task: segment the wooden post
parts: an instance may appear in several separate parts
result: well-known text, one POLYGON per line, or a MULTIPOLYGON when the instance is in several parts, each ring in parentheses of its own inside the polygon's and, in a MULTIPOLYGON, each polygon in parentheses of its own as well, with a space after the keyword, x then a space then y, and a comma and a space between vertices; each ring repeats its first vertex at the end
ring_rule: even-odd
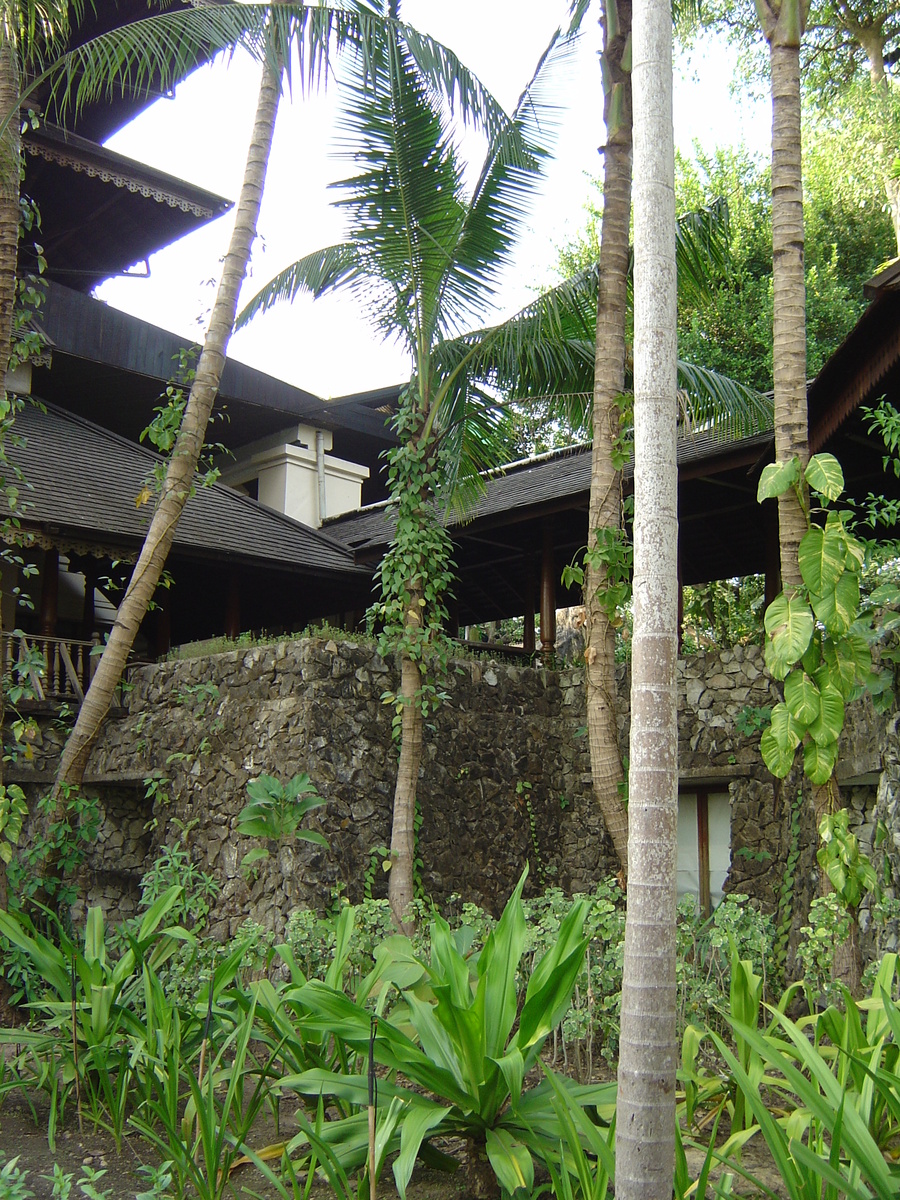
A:
POLYGON ((767 606, 774 600, 781 590, 780 555, 777 515, 777 510, 774 504, 768 504, 763 507, 763 514, 765 538, 765 605, 767 606))
POLYGON ((710 865, 709 826, 708 817, 708 794, 706 790, 697 790, 698 863, 699 881, 699 902, 701 915, 707 919, 711 914, 711 888, 710 865))
POLYGON ((545 662, 549 662, 555 652, 556 634, 556 573, 552 529, 548 519, 543 524, 543 545, 541 575, 540 618, 540 630, 541 652, 545 662))
POLYGON ((525 568, 525 601, 523 647, 526 652, 533 654, 535 650, 535 566, 533 553, 529 551, 526 555, 525 568))
POLYGON ((240 582, 237 570, 233 568, 229 571, 225 616, 225 625, 224 632, 226 637, 233 640, 239 636, 241 619, 240 588, 240 582))
POLYGON ((167 654, 171 644, 171 612, 170 589, 164 588, 157 588, 156 597, 156 625, 155 648, 156 656, 160 658, 167 654))
POLYGON ((39 633, 47 638, 55 636, 58 602, 59 551, 56 547, 48 549, 45 553, 43 569, 41 573, 41 600, 39 633))
POLYGON ((91 556, 85 560, 83 573, 84 583, 84 595, 81 631, 82 640, 90 640, 94 631, 95 611, 95 592, 99 571, 98 560, 91 556))
POLYGON ((677 648, 679 656, 683 649, 684 616, 684 591, 682 575, 681 544, 679 536, 677 555, 677 648))

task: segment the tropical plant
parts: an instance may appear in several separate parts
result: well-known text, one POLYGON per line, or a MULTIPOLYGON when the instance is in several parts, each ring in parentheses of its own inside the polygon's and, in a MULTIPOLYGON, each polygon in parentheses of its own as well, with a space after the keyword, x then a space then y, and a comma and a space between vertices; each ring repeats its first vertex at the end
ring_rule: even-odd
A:
POLYGON ((26 916, 0 911, 0 934, 29 958, 43 981, 42 993, 30 1002, 42 1025, 32 1030, 0 1030, 0 1042, 24 1047, 21 1063, 34 1066, 35 1084, 50 1095, 48 1138, 53 1149, 56 1129, 67 1101, 75 1091, 79 1107, 86 1101, 94 1123, 107 1125, 119 1143, 122 1139, 137 1055, 132 1040, 145 1043, 144 1027, 136 1011, 136 1001, 143 995, 145 968, 158 968, 190 935, 181 927, 161 924, 179 900, 181 889, 175 886, 159 897, 127 939, 129 947, 113 959, 101 908, 88 910, 81 950, 60 929, 59 944, 40 933, 26 916))
MULTIPOLYGON (((243 836, 263 838, 277 841, 293 838, 328 847, 328 840, 320 832, 300 828, 301 823, 309 812, 324 805, 326 801, 317 793, 306 772, 293 777, 286 786, 272 776, 262 775, 246 784, 250 802, 238 813, 236 830, 243 836)), ((257 847, 247 853, 242 860, 242 870, 247 871, 255 864, 266 859, 270 853, 266 847, 257 847)))
POLYGON ((494 133, 472 191, 468 190, 463 161, 449 125, 447 110, 436 96, 400 27, 375 52, 353 56, 343 85, 345 146, 359 173, 337 185, 350 225, 348 240, 307 256, 278 274, 246 307, 241 321, 305 290, 316 297, 345 286, 366 302, 367 315, 380 330, 405 342, 412 361, 412 382, 402 391, 393 425, 401 444, 388 455, 388 485, 397 520, 391 545, 378 570, 381 598, 375 609, 385 653, 400 651, 400 689, 384 698, 395 707, 400 736, 400 756, 394 801, 389 892, 397 927, 412 928, 407 913, 414 894, 415 799, 426 715, 441 700, 426 666, 438 650, 447 616, 445 597, 452 578, 452 548, 440 514, 459 478, 490 462, 499 447, 497 404, 467 378, 484 343, 450 338, 492 301, 498 272, 509 257, 528 195, 536 183, 555 115, 547 93, 550 66, 568 54, 572 40, 556 36, 512 115, 509 132, 494 133), (374 92, 368 81, 372 73, 385 80, 385 87, 374 92))
MULTIPOLYGON (((431 1153, 430 1139, 451 1134, 467 1138, 469 1184, 479 1196, 496 1194, 499 1183, 508 1192, 533 1185, 534 1157, 549 1162, 556 1154, 562 1127, 552 1099, 564 1088, 578 1105, 599 1105, 609 1117, 614 1089, 611 1085, 580 1086, 565 1080, 546 1080, 533 1089, 524 1089, 525 1076, 537 1062, 546 1039, 564 1015, 583 960, 586 942, 581 933, 588 907, 585 900, 575 902, 560 929, 557 941, 534 967, 521 998, 517 989, 517 972, 526 944, 526 928, 521 897, 524 875, 479 954, 469 955, 473 931, 463 927, 454 935, 440 916, 431 924, 431 959, 417 957, 409 940, 397 934, 382 945, 376 970, 379 980, 394 980, 403 1000, 387 1017, 375 1015, 334 988, 312 981, 296 997, 316 1016, 308 1027, 332 1032, 365 1062, 374 1019, 373 1060, 409 1081, 379 1080, 378 1097, 382 1118, 393 1123, 386 1145, 400 1151, 393 1170, 400 1196, 404 1196, 416 1158, 431 1153)), ((327 1142, 345 1170, 364 1164, 367 1145, 366 1106, 368 1076, 313 1070, 282 1080, 282 1085, 309 1096, 334 1096, 361 1110, 327 1127, 327 1142)), ((291 1155, 308 1151, 309 1139, 304 1131, 288 1146, 291 1155)), ((382 1012, 386 997, 383 989, 378 1002, 382 1012)))
POLYGON ((253 244, 282 78, 298 49, 304 74, 310 85, 321 77, 334 48, 350 47, 361 67, 357 101, 377 107, 390 88, 390 68, 395 62, 387 44, 403 42, 409 67, 431 94, 451 96, 458 111, 466 118, 477 119, 502 146, 509 147, 505 120, 490 96, 450 51, 397 21, 395 8, 361 3, 345 9, 316 5, 293 8, 277 5, 269 9, 264 27, 257 30, 263 70, 257 113, 232 238, 209 327, 163 487, 112 631, 59 764, 53 795, 57 797, 63 783, 80 780, 135 637, 155 591, 185 503, 191 492, 195 471, 234 322, 238 295, 253 244))

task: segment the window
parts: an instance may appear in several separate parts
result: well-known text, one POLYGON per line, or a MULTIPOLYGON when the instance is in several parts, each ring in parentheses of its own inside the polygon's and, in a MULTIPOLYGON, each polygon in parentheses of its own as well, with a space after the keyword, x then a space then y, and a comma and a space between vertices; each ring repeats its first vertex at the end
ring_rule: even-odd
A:
POLYGON ((724 884, 730 865, 731 852, 730 847, 731 814, 729 793, 698 789, 694 792, 679 794, 677 849, 677 887, 679 899, 688 893, 698 898, 700 912, 708 916, 722 898, 724 884))

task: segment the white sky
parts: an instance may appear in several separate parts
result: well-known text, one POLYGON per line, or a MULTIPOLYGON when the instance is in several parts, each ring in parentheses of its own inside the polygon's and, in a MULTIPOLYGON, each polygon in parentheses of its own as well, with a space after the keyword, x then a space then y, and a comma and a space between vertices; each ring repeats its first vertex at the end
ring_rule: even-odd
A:
MULTIPOLYGON (((160 101, 108 142, 112 148, 231 199, 238 195, 256 100, 259 68, 246 58, 200 70, 179 88, 175 99, 160 101)), ((392 384, 409 376, 409 366, 397 345, 380 343, 350 298, 330 297, 314 302, 305 298, 275 308, 232 339, 229 355, 327 398, 392 384)), ((336 88, 325 94, 282 101, 250 275, 242 294, 244 300, 280 269, 305 253, 343 238, 341 220, 329 206, 328 183, 348 170, 331 152, 336 88)), ((601 170, 597 147, 603 141, 597 26, 588 21, 576 63, 560 94, 568 108, 554 159, 512 268, 506 275, 497 316, 515 312, 540 286, 553 281, 557 247, 584 225, 590 178, 601 170)), ((403 18, 449 45, 508 109, 514 105, 554 27, 565 17, 566 4, 556 0, 405 0, 403 18)), ((151 278, 108 280, 95 293, 111 305, 200 342, 233 220, 229 214, 151 258, 151 278)), ((744 141, 755 151, 768 154, 769 116, 764 105, 739 108, 729 93, 734 59, 724 44, 705 41, 702 59, 676 70, 675 127, 677 147, 688 152, 695 138, 707 148, 744 141)))

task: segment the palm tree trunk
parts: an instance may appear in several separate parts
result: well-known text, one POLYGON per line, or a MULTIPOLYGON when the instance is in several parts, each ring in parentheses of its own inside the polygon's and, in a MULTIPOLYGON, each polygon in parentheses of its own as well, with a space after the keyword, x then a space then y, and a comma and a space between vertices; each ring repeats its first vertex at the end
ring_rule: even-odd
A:
POLYGON ((63 816, 65 787, 80 784, 92 749, 109 708, 134 640, 157 586, 185 503, 189 496, 223 367, 235 316, 239 290, 244 279, 256 231, 278 105, 280 84, 277 72, 267 63, 263 70, 256 117, 235 218, 235 224, 209 326, 175 448, 169 462, 161 496, 108 641, 70 737, 63 752, 53 790, 57 820, 63 816))
MULTIPOLYGON (((401 723, 401 745, 393 806, 391 848, 391 868, 389 876, 389 901, 394 922, 398 929, 410 937, 415 931, 415 922, 410 915, 410 907, 414 898, 415 820, 418 775, 423 751, 423 719, 418 697, 421 686, 421 673, 415 661, 404 654, 401 665, 401 683, 397 699, 402 702, 401 723)), ((420 620, 419 590, 412 588, 408 620, 420 620)))
MULTIPOLYGON (((631 68, 627 61, 631 32, 631 0, 601 4, 601 23, 604 29, 604 120, 608 135, 605 150, 593 399, 593 428, 589 528, 589 538, 599 529, 621 530, 622 522, 621 472, 613 466, 614 446, 620 434, 621 400, 625 386, 625 324, 631 200, 632 145, 631 68)), ((600 597, 608 576, 604 565, 587 562, 585 600, 587 617, 585 667, 587 721, 594 795, 623 870, 627 873, 628 818, 620 793, 623 773, 617 735, 615 661, 615 631, 600 597)))
MULTIPOLYGON (((806 339, 799 60, 800 41, 808 12, 808 0, 759 0, 757 8, 770 49, 773 124, 772 143, 773 294, 773 359, 776 460, 785 463, 796 455, 804 466, 808 458, 808 427, 806 381, 806 339)), ((802 584, 798 561, 798 546, 809 525, 800 498, 791 488, 779 497, 779 533, 782 586, 787 595, 795 592, 802 584)))
POLYGON ((616 1136, 616 1200, 671 1200, 674 1166, 676 1057, 675 1030, 675 963, 677 772, 677 714, 676 701, 677 615, 676 302, 674 156, 672 116, 672 21, 669 0, 639 0, 634 10, 635 284, 635 510, 634 619, 629 817, 629 876, 622 997, 616 1136))
MULTIPOLYGON (((5 401, 5 378, 10 358, 16 293, 21 145, 18 115, 19 81, 18 62, 14 45, 4 37, 0 43, 0 114, 13 114, 0 140, 0 387, 5 401)), ((7 866, 0 858, 0 908, 7 908, 7 866)), ((2 733, 5 717, 5 690, 0 677, 0 751, 2 751, 2 733)), ((3 779, 3 756, 0 752, 0 787, 3 779)), ((0 612, 0 648, 2 648, 2 612, 0 612)), ((0 653, 0 676, 6 668, 0 653)))

